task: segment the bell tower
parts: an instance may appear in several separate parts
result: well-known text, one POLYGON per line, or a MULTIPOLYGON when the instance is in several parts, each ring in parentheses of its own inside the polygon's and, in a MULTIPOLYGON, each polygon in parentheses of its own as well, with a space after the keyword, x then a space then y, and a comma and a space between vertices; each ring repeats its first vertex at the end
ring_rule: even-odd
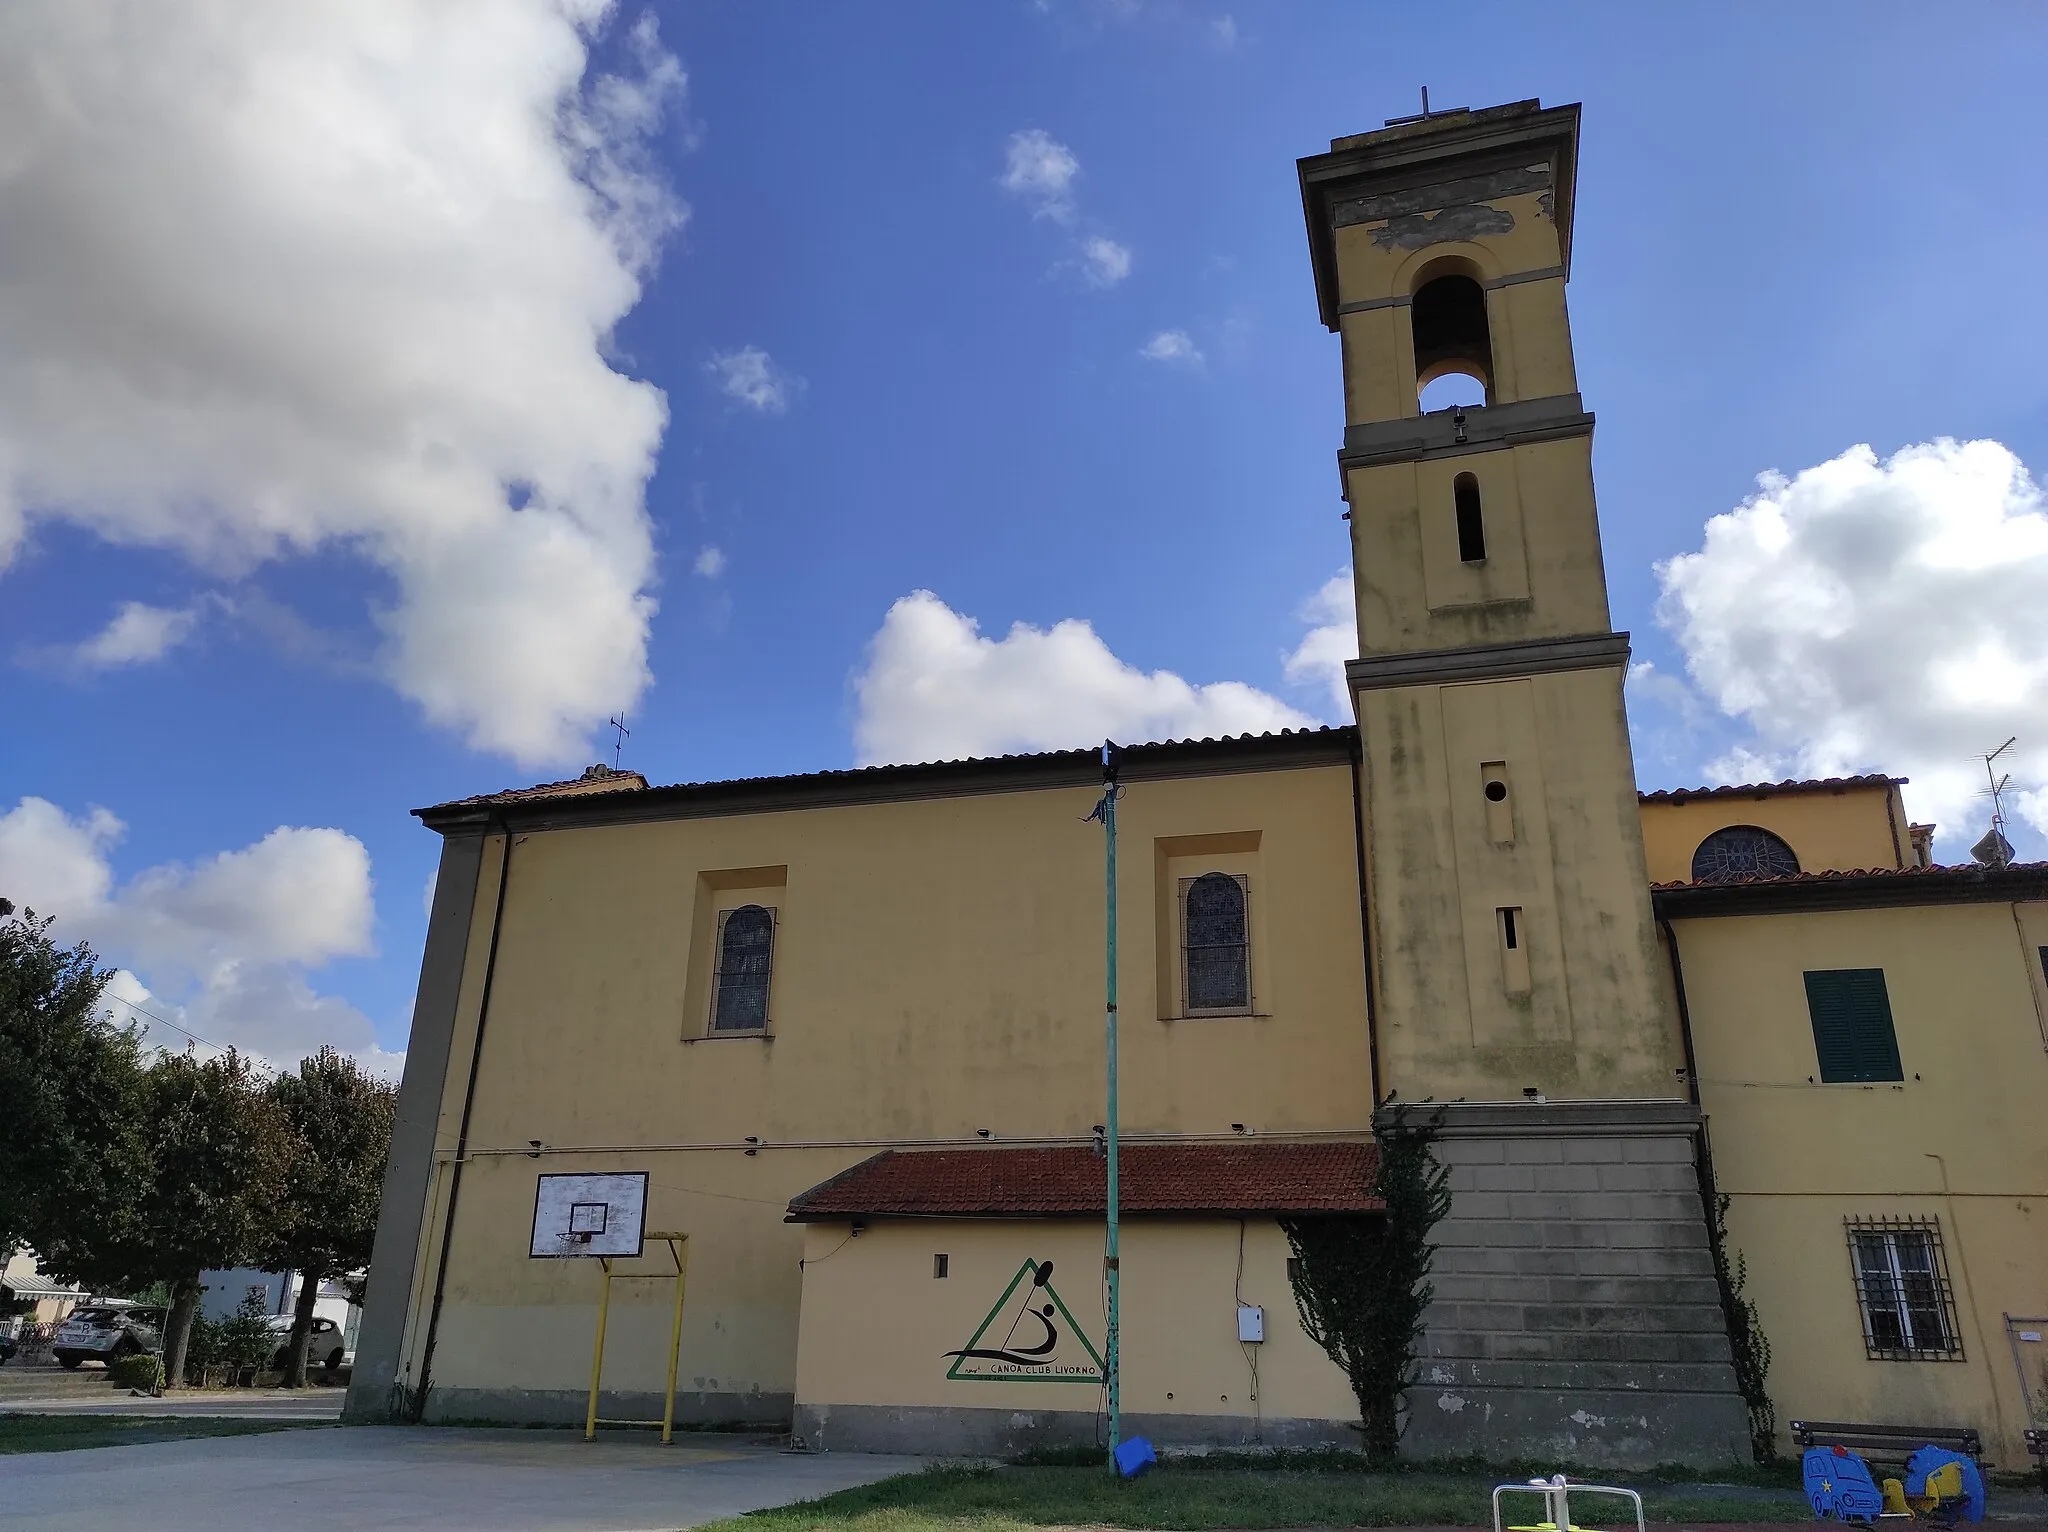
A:
POLYGON ((1380 1129, 1424 1117, 1452 1180, 1404 1450, 1565 1457, 1615 1464, 1746 1459, 1749 1439, 1711 1264, 1695 1157, 1700 1121, 1684 1072, 1684 1044, 1653 921, 1623 696, 1629 641, 1611 628, 1591 473, 1592 419, 1578 393, 1567 310, 1580 108, 1527 102, 1395 120, 1379 131, 1340 139, 1299 166, 1321 319, 1341 337, 1346 429, 1337 462, 1349 511, 1360 656, 1346 667, 1361 738, 1360 794, 1380 1129), (1485 402, 1423 412, 1421 391, 1449 372, 1472 378, 1485 402))
POLYGON ((1348 675, 1361 730, 1383 1093, 1402 1099, 1641 1098, 1683 1096, 1683 1049, 1655 938, 1622 693, 1629 642, 1611 629, 1591 474, 1592 421, 1577 392, 1567 305, 1579 109, 1530 103, 1434 114, 1347 139, 1300 165, 1322 319, 1341 336, 1347 426, 1338 461, 1350 518, 1360 652, 1348 675), (1422 413, 1420 390, 1447 373, 1464 373, 1484 389, 1485 403, 1422 413))

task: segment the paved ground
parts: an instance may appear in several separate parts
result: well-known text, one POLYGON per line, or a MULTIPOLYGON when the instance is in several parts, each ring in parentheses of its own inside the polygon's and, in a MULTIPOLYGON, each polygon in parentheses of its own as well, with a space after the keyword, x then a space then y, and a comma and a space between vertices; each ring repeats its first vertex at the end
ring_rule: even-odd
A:
POLYGON ((691 1435, 664 1449, 651 1433, 618 1435, 585 1444, 575 1432, 396 1427, 356 1427, 15 1456, 0 1460, 0 1521, 9 1532, 102 1532, 109 1527, 145 1527, 158 1532, 364 1532, 662 1532, 867 1483, 920 1466, 917 1459, 846 1454, 811 1456, 784 1453, 775 1439, 691 1435))
POLYGON ((88 1363, 74 1371, 55 1365, 21 1366, 18 1359, 0 1368, 0 1412, 51 1414, 92 1413, 140 1415, 195 1415, 300 1420, 338 1420, 346 1389, 339 1387, 287 1391, 250 1389, 179 1390, 158 1399, 135 1397, 127 1390, 114 1388, 99 1365, 88 1363))

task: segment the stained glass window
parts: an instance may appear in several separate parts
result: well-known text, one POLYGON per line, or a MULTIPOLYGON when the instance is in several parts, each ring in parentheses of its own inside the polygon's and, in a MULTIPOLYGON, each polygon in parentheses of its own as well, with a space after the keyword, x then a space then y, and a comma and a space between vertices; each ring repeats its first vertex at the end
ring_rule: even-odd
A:
POLYGON ((712 1025, 714 1031, 763 1029, 767 1026, 774 924, 773 912, 756 904, 727 911, 721 920, 712 1025))
POLYGON ((1246 887, 1243 879, 1223 873, 1208 873, 1189 881, 1184 890, 1184 957, 1186 1008, 1189 1013, 1248 1010, 1250 1006, 1248 929, 1246 887))
POLYGON ((1714 831, 1697 847, 1692 864, 1692 879, 1696 882, 1723 882, 1748 877, 1771 877, 1797 874, 1801 870, 1795 854, 1783 840, 1768 830, 1752 826, 1733 826, 1714 831))

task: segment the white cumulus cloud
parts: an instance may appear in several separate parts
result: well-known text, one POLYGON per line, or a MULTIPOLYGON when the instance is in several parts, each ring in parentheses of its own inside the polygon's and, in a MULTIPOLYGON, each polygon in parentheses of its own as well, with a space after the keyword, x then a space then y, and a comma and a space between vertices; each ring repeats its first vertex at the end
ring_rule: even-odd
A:
POLYGON ((706 365, 706 370, 716 381, 723 394, 760 413, 780 414, 786 411, 793 395, 804 387, 804 381, 779 367, 764 349, 749 345, 730 352, 715 353, 706 365))
POLYGON ((921 589, 894 602, 870 644, 865 670, 854 680, 858 708, 854 743, 862 764, 926 761, 1087 746, 1105 740, 1142 742, 1313 727, 1316 721, 1249 685, 1229 681, 1197 686, 1168 671, 1144 672, 1118 659, 1085 620, 1067 619, 1045 630, 1017 622, 1000 641, 981 636, 976 620, 955 611, 933 593, 921 589))
POLYGON ((1112 287, 1124 280, 1130 273, 1133 259, 1128 248, 1106 237, 1090 236, 1082 242, 1083 274, 1089 285, 1100 288, 1112 287))
POLYGON ((526 764, 578 757, 590 726, 634 702, 644 687, 654 554, 643 494, 667 420, 663 395, 613 366, 608 344, 661 244, 687 213, 656 170, 648 142, 685 82, 645 16, 626 35, 627 72, 593 78, 588 46, 611 12, 603 0, 505 0, 484 13, 425 0, 298 0, 286 5, 23 0, 0 11, 0 328, 0 566, 40 520, 68 520, 114 543, 170 549, 220 577, 326 547, 366 559, 390 578, 390 603, 375 612, 382 674, 435 723, 526 764))
POLYGON ((1043 130, 1034 128, 1012 133, 1007 144, 1005 168, 999 183, 1004 189, 1032 203, 1034 215, 1065 223, 1073 217, 1075 209, 1070 188, 1080 172, 1079 161, 1070 149, 1043 130))
POLYGON ((200 603, 181 608, 163 608, 136 601, 123 602, 106 627, 93 637, 66 651, 66 658, 79 667, 92 670, 106 670, 156 661, 191 637, 203 611, 200 603))
POLYGON ((1172 329, 1158 332, 1140 349, 1140 355, 1148 359, 1165 363, 1199 367, 1205 359, 1185 330, 1172 329))
POLYGON ((1327 580, 1298 609, 1297 616, 1311 628, 1284 662, 1286 679, 1296 684, 1321 685, 1327 692, 1333 717, 1349 723, 1353 712, 1345 666, 1359 655, 1353 575, 1348 567, 1327 580))
POLYGON ((703 578, 716 579, 721 576, 727 565, 727 557, 721 549, 715 546, 706 546, 700 550, 693 564, 694 573, 703 578))
POLYGON ((1866 445, 1794 475, 1762 474, 1756 495, 1708 522, 1702 549, 1661 562, 1659 620, 1680 644, 1692 686, 1751 732, 1709 769, 1722 779, 1885 771, 1913 778, 1906 795, 1916 816, 1938 820, 1952 856, 1975 840, 1988 820, 1981 755, 2019 734, 2017 807, 2037 829, 2048 834, 2048 728, 2048 500, 2013 453, 1998 442, 1940 439, 1881 458, 1866 445))
MULTIPOLYGON (((392 1056, 379 1053, 370 1022, 343 1000, 314 992, 306 975, 334 959, 373 952, 374 910, 370 858, 360 841, 334 828, 279 827, 248 847, 216 854, 191 865, 169 863, 147 868, 117 887, 110 856, 126 828, 112 812, 96 806, 75 817, 44 798, 29 796, 0 817, 0 895, 58 921, 54 933, 66 943, 82 938, 124 969, 109 992, 138 1020, 148 1011, 219 1046, 233 1045, 284 1067, 328 1044, 389 1067, 392 1056)), ((157 1026, 148 1039, 153 1045, 183 1047, 184 1034, 157 1026)))

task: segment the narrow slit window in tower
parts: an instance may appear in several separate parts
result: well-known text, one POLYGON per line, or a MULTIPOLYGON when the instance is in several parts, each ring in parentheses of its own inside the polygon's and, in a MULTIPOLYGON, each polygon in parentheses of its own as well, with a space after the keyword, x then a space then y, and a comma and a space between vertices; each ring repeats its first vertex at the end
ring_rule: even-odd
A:
POLYGON ((1530 964, 1525 939, 1523 912, 1520 907, 1500 907, 1497 912, 1501 945, 1503 984, 1508 994, 1527 994, 1531 988, 1530 964))
POLYGON ((1454 500, 1460 559, 1467 564, 1484 562, 1486 558, 1485 530, 1479 485, 1475 473, 1459 473, 1454 480, 1454 500))

